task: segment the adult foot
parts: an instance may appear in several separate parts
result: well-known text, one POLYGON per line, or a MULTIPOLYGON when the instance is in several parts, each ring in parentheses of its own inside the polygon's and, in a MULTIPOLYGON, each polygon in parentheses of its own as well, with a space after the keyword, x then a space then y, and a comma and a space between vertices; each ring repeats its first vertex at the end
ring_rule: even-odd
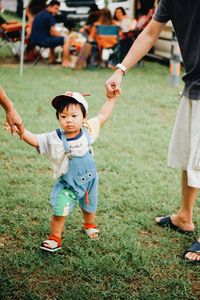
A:
POLYGON ((198 242, 195 242, 180 256, 188 262, 198 264, 200 264, 200 238, 196 241, 198 242))
POLYGON ((189 223, 182 218, 176 215, 171 215, 173 216, 165 216, 157 217, 155 220, 156 224, 162 227, 167 227, 175 231, 185 234, 190 234, 194 232, 194 225, 193 223, 189 223))

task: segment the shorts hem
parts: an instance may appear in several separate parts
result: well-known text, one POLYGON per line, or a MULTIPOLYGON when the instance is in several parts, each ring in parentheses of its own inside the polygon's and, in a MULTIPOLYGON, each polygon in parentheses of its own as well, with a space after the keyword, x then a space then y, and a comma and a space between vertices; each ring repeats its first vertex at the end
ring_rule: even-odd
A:
POLYGON ((67 214, 62 211, 54 211, 52 212, 53 216, 61 216, 65 217, 69 215, 70 213, 71 212, 67 213, 67 214))

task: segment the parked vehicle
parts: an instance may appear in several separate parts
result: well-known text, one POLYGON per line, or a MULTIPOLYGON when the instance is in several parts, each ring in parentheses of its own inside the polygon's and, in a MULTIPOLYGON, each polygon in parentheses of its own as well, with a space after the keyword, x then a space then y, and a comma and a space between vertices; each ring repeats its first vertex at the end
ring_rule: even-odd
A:
POLYGON ((97 4, 97 5, 99 8, 100 9, 105 7, 105 1, 103 0, 63 0, 62 2, 61 0, 60 11, 61 15, 69 20, 73 21, 77 23, 78 22, 82 25, 86 19, 88 15, 88 13, 92 4, 97 4))
MULTIPOLYGON (((87 18, 89 9, 90 9, 90 5, 95 4, 99 7, 99 9, 106 7, 105 6, 105 0, 60 0, 60 15, 61 15, 60 19, 64 18, 64 20, 67 16, 67 18, 75 21, 76 22, 84 21, 87 18)), ((16 12, 21 17, 22 17, 23 7, 24 0, 3 0, 3 5, 4 9, 9 11, 16 12)), ((26 3, 30 2, 28 0, 24 2, 26 3)), ((50 0, 46 2, 50 2, 50 0)))

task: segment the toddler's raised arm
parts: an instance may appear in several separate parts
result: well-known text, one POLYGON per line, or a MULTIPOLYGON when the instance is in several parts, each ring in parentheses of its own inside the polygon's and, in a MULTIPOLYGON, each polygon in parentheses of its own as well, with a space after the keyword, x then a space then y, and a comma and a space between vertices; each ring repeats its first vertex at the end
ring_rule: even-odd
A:
POLYGON ((112 113, 114 109, 117 97, 113 98, 108 98, 102 107, 98 115, 99 120, 100 122, 100 126, 101 126, 108 120, 112 113))

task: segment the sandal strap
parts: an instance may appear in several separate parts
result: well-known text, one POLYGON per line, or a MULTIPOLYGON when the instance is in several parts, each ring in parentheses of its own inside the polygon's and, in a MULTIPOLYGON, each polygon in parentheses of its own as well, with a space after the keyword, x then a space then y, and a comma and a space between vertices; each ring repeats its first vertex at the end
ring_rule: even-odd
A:
POLYGON ((85 232, 90 239, 93 234, 97 234, 97 237, 91 239, 95 239, 93 240, 98 239, 100 233, 98 229, 94 228, 87 228, 89 229, 85 229, 85 232))
POLYGON ((56 241, 58 245, 56 246, 60 247, 62 243, 62 239, 54 235, 49 235, 48 239, 51 240, 52 240, 56 241))
POLYGON ((200 242, 196 241, 198 242, 193 242, 191 246, 185 251, 190 252, 191 252, 195 253, 200 254, 200 242))
POLYGON ((97 228, 97 225, 93 223, 94 224, 85 223, 84 225, 84 229, 97 228))

